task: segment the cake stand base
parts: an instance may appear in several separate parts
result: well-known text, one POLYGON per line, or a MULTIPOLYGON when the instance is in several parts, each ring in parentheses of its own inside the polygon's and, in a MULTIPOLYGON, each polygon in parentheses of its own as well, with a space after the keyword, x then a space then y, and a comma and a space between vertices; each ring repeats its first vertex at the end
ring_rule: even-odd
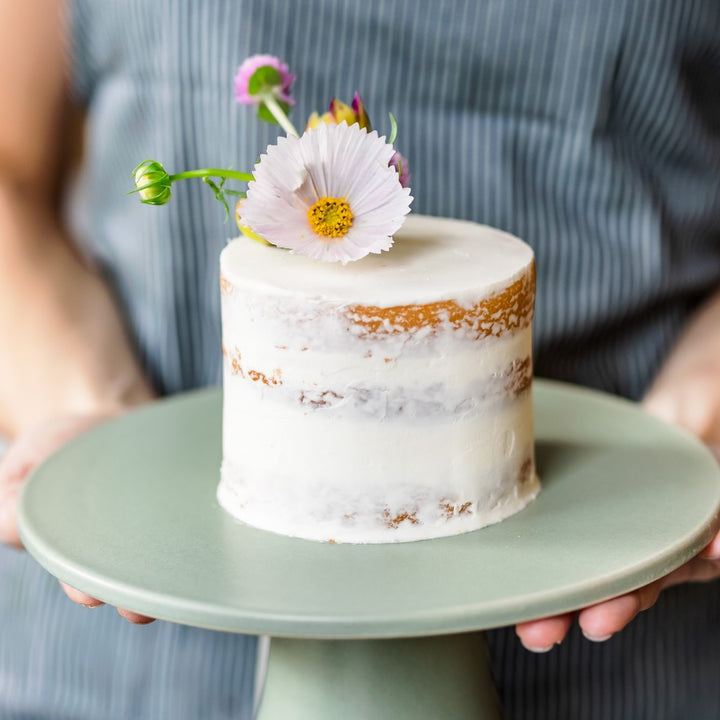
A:
POLYGON ((258 720, 397 720, 499 720, 501 716, 496 692, 491 677, 484 634, 480 632, 421 638, 373 640, 316 640, 272 638, 267 673, 258 720))

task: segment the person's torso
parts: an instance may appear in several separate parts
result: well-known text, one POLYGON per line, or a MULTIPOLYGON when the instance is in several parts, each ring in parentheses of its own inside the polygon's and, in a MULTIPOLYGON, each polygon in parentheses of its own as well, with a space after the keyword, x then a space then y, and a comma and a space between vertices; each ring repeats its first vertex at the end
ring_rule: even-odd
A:
MULTIPOLYGON (((178 183, 168 207, 146 207, 130 194, 132 167, 151 156, 173 171, 224 165, 247 171, 279 131, 234 104, 233 77, 240 62, 253 52, 278 54, 296 74, 294 120, 300 127, 311 110, 323 110, 333 95, 347 101, 359 90, 377 129, 387 132, 392 111, 400 124, 398 146, 410 163, 415 212, 470 219, 506 229, 529 241, 538 255, 537 372, 639 397, 691 310, 720 281, 720 152, 718 90, 720 74, 720 8, 715 0, 447 0, 425 4, 410 0, 314 0, 292 3, 281 0, 71 0, 75 90, 88 115, 85 163, 70 200, 72 222, 83 245, 97 258, 117 292, 142 357, 160 391, 173 392, 221 381, 218 254, 235 229, 201 181, 178 183)), ((250 640, 159 624, 154 628, 126 628, 109 610, 88 612, 72 606, 31 560, 6 550, 0 553, 0 715, 4 718, 115 718, 248 717, 254 647, 250 640)), ((591 646, 578 636, 544 659, 528 655, 508 631, 490 637, 497 675, 511 718, 681 718, 692 702, 692 718, 717 717, 713 648, 720 647, 718 584, 693 589, 697 612, 676 593, 606 647, 591 646)))

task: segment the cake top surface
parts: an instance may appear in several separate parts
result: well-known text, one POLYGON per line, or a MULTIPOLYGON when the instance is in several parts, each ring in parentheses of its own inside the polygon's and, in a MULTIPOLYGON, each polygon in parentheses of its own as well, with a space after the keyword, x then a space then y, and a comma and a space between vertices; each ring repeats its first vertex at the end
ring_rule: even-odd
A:
POLYGON ((373 304, 377 306, 422 303, 451 299, 474 298, 489 294, 515 280, 526 271, 534 259, 530 246, 510 234, 476 223, 411 214, 395 237, 393 246, 389 251, 369 256, 343 266, 337 263, 318 262, 252 241, 244 237, 231 241, 221 254, 221 272, 233 285, 281 294, 309 296, 340 302, 373 304))

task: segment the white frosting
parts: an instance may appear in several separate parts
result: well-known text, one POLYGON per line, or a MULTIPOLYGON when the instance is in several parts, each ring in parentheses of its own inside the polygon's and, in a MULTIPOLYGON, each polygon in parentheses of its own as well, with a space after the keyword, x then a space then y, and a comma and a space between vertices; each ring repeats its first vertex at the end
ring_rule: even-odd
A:
POLYGON ((499 230, 469 222, 410 215, 396 236, 391 250, 347 264, 318 262, 241 238, 241 242, 231 242, 222 254, 222 271, 233 284, 239 283, 249 292, 272 293, 280 297, 295 295, 305 299, 330 300, 343 304, 367 304, 382 307, 455 299, 461 304, 489 294, 516 278, 533 260, 532 249, 516 238, 499 230))
POLYGON ((501 520, 524 506, 539 490, 534 471, 531 397, 525 380, 530 373, 531 331, 528 323, 503 333, 495 320, 479 334, 446 322, 411 331, 388 327, 373 333, 353 320, 347 309, 357 305, 388 307, 453 300, 466 308, 496 294, 530 272, 533 256, 529 246, 504 233, 471 223, 410 216, 391 251, 344 266, 315 262, 241 238, 230 243, 221 256, 225 366, 223 443, 224 459, 218 498, 229 513, 252 525, 288 535, 335 542, 388 542, 420 539, 464 532, 501 520))

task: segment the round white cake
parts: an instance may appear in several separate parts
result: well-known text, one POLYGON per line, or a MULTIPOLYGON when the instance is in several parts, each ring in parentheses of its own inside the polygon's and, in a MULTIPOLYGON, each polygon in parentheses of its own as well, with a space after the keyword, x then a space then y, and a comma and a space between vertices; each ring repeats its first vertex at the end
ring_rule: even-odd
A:
POLYGON ((540 490, 535 471, 532 402, 531 324, 534 304, 534 260, 530 246, 504 232, 472 223, 410 215, 389 251, 345 265, 317 262, 243 238, 231 241, 221 255, 221 278, 224 372, 223 462, 217 499, 228 512, 249 525, 286 535, 328 542, 375 543, 419 540, 468 532, 501 520, 523 508, 540 490))

